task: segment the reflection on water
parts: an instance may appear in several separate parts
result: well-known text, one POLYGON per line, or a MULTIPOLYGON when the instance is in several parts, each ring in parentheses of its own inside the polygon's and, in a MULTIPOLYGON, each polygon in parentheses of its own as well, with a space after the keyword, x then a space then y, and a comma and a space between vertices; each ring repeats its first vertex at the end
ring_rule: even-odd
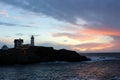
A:
MULTIPOLYGON (((41 64, 21 66, 7 67, 1 67, 0 70, 0 80, 58 80, 65 79, 63 80, 71 78, 74 78, 78 75, 74 72, 76 71, 74 67, 75 67, 68 63, 47 63, 45 64, 41 64)), ((74 66, 74 63, 73 64, 74 66)))
POLYGON ((29 65, 19 65, 11 66, 7 67, 7 66, 0 67, 0 80, 111 80, 109 79, 114 80, 120 80, 119 78, 120 76, 120 69, 119 71, 120 67, 120 61, 118 60, 112 60, 108 61, 102 61, 94 62, 88 63, 90 62, 71 63, 59 63, 61 62, 55 63, 56 62, 52 63, 45 63, 29 65))

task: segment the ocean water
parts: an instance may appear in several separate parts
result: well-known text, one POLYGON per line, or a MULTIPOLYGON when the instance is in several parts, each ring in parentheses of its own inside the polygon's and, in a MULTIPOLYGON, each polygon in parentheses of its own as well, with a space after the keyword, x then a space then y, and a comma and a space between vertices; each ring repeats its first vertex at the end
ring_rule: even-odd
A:
POLYGON ((77 70, 78 68, 76 67, 80 66, 79 67, 83 64, 79 63, 71 63, 61 62, 63 63, 59 62, 55 62, 51 63, 45 63, 30 65, 17 65, 9 67, 8 66, 4 67, 0 67, 0 80, 79 80, 80 76, 75 73, 79 70, 77 70))
POLYGON ((67 62, 51 62, 35 64, 23 65, 4 66, 0 66, 0 80, 120 80, 120 60, 119 58, 111 57, 96 57, 92 56, 92 61, 77 62, 73 63, 67 62))

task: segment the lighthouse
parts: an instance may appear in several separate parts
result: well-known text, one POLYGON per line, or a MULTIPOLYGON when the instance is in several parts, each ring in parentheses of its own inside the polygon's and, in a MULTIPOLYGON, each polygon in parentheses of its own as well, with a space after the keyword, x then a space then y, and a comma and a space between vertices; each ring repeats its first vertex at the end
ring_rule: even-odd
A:
POLYGON ((31 46, 34 46, 34 36, 32 34, 31 39, 31 46))

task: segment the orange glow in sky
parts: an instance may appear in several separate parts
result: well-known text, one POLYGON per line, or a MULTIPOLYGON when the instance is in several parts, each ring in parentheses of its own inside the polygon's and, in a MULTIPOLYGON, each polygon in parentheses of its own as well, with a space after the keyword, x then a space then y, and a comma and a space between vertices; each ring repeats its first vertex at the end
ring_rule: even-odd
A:
POLYGON ((111 51, 115 52, 115 51, 119 52, 120 50, 120 13, 120 0, 114 1, 116 0, 33 0, 23 0, 25 1, 19 0, 0 0, 0 46, 1 48, 4 44, 9 46, 7 47, 13 47, 14 45, 14 39, 22 38, 23 39, 25 44, 29 44, 31 35, 35 35, 35 40, 36 46, 46 46, 53 47, 57 49, 65 48, 66 49, 71 49, 84 52, 95 51, 111 51))

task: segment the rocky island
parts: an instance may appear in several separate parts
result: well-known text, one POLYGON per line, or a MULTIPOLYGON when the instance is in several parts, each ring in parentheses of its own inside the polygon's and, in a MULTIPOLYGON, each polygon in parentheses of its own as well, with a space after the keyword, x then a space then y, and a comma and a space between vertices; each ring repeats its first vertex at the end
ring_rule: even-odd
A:
POLYGON ((31 40, 31 43, 29 44, 23 44, 24 40, 20 38, 21 39, 15 39, 14 42, 14 48, 8 48, 5 44, 0 51, 0 65, 5 65, 20 64, 30 64, 34 63, 47 62, 62 61, 73 62, 77 62, 89 60, 87 57, 79 55, 77 52, 69 50, 64 49, 56 50, 52 47, 51 47, 35 46, 34 41, 34 37, 32 34, 30 42, 31 40))
POLYGON ((64 49, 56 50, 54 48, 50 47, 34 46, 30 46, 28 49, 20 48, 21 49, 13 48, 6 50, 0 50, 0 65, 4 65, 19 64, 29 64, 33 63, 48 62, 60 61, 75 62, 85 61, 90 60, 87 57, 79 55, 77 52, 69 50, 64 49))

